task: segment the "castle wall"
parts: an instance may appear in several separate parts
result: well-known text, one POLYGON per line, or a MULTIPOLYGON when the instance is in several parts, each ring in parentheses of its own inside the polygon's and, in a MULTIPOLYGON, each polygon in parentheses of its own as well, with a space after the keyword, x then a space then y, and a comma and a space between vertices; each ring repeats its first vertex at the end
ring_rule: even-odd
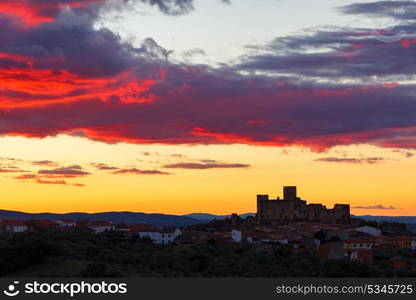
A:
POLYGON ((284 199, 270 200, 268 195, 257 195, 257 217, 259 220, 278 221, 306 221, 326 223, 348 223, 350 220, 350 206, 347 204, 335 204, 333 209, 328 209, 322 204, 307 204, 306 201, 300 199, 296 194, 296 187, 284 187, 284 199))
POLYGON ((278 200, 269 200, 267 201, 260 201, 259 205, 261 207, 259 216, 263 219, 270 220, 292 220, 294 217, 296 208, 296 204, 294 201, 278 200))

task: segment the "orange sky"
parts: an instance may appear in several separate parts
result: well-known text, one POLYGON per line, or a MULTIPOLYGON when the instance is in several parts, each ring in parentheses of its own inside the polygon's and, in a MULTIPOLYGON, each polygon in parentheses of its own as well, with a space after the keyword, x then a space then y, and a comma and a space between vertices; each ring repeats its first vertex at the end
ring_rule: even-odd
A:
POLYGON ((240 145, 191 146, 143 145, 120 144, 110 145, 81 138, 61 136, 56 138, 32 139, 17 137, 0 137, 0 165, 9 170, 13 167, 25 172, 5 172, 0 174, 2 209, 36 212, 48 211, 55 212, 85 211, 92 212, 115 210, 123 210, 153 213, 183 214, 194 212, 206 212, 220 214, 255 212, 255 195, 269 193, 272 197, 281 196, 282 185, 297 185, 299 195, 309 202, 321 202, 329 206, 338 203, 350 203, 352 207, 369 207, 381 205, 389 209, 352 209, 353 214, 392 215, 415 215, 416 211, 414 200, 416 193, 412 176, 416 163, 416 158, 406 151, 380 148, 365 145, 336 147, 323 153, 314 153, 305 148, 291 147, 284 148, 240 145), (40 174, 39 170, 51 170, 78 164, 88 175, 71 178, 48 178, 40 174), (242 164, 250 167, 199 169, 164 168, 167 164, 190 163, 199 165, 214 162, 218 164, 242 164), (101 163, 121 169, 156 170, 172 174, 113 174, 114 170, 98 170, 91 163, 101 163), (355 163, 315 161, 331 157, 356 159, 355 163), (23 174, 33 174, 41 179, 14 179, 23 174), (34 165, 33 161, 49 161, 54 165, 45 166, 34 165), (372 163, 367 162, 372 158, 379 158, 372 163), (54 181, 67 184, 50 184, 54 181))
MULTIPOLYGON (((322 203, 330 207, 337 203, 350 203, 354 214, 393 215, 416 215, 414 176, 416 157, 416 103, 414 99, 415 72, 413 67, 416 45, 406 14, 391 14, 392 6, 385 2, 322 1, 318 4, 301 0, 313 10, 302 10, 292 1, 266 1, 260 6, 249 0, 233 1, 184 0, 180 1, 57 0, 51 1, 20 0, 18 6, 12 1, 0 0, 0 88, 0 209, 36 212, 108 211, 112 210, 178 214, 201 212, 220 214, 255 212, 257 194, 281 195, 283 185, 297 185, 300 197, 311 203, 322 203), (392 19, 399 30, 385 30, 378 17, 392 19)), ((401 1, 394 10, 413 11, 413 2, 401 1)))

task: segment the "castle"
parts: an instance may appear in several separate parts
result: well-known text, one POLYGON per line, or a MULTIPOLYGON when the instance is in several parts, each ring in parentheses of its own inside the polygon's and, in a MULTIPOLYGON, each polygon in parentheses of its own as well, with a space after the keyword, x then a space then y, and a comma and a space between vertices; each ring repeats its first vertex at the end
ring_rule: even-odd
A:
POLYGON ((284 186, 283 191, 284 194, 283 199, 278 198, 274 200, 269 199, 269 195, 257 195, 257 219, 260 221, 279 221, 283 222, 292 221, 303 221, 340 224, 350 222, 350 204, 335 204, 333 208, 329 209, 325 206, 321 204, 309 204, 297 196, 297 190, 296 186, 284 186))

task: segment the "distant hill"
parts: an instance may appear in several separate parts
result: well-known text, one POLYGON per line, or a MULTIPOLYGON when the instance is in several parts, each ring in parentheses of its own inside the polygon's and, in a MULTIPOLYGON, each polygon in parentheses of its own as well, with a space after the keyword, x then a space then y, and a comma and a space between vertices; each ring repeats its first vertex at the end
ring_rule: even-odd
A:
POLYGON ((361 216, 353 216, 356 217, 361 218, 368 221, 378 221, 376 222, 389 221, 398 222, 406 224, 409 231, 416 232, 416 216, 378 216, 365 215, 361 216))
POLYGON ((365 220, 372 221, 379 221, 377 222, 384 221, 389 221, 405 223, 416 223, 416 216, 378 216, 366 215, 362 215, 360 216, 353 216, 356 217, 361 218, 365 220))
POLYGON ((210 221, 208 220, 196 219, 187 216, 183 216, 160 214, 151 214, 132 212, 115 212, 89 213, 78 212, 61 214, 51 213, 28 213, 16 211, 0 210, 0 218, 18 219, 22 220, 37 219, 49 219, 53 220, 66 219, 76 220, 81 219, 87 219, 92 221, 99 220, 109 220, 116 224, 119 223, 133 224, 142 223, 147 223, 156 226, 172 226, 181 227, 210 221))
MULTIPOLYGON (((190 213, 192 214, 188 214, 184 215, 184 216, 199 220, 206 222, 206 221, 210 221, 216 219, 221 219, 219 220, 225 219, 230 217, 230 215, 217 215, 206 213, 190 213)), ((241 218, 245 218, 249 216, 255 216, 255 213, 247 213, 239 215, 241 218)))
MULTIPOLYGON (((83 219, 87 219, 92 221, 99 220, 109 220, 116 224, 121 223, 131 224, 144 223, 150 224, 156 226, 171 226, 182 227, 202 223, 206 223, 215 219, 224 219, 230 217, 230 215, 217 215, 206 213, 193 213, 180 216, 179 215, 157 214, 149 214, 137 212, 130 212, 126 211, 122 212, 112 212, 90 213, 77 212, 61 214, 53 213, 27 213, 18 211, 0 210, 0 218, 19 219, 23 220, 36 219, 49 219, 53 220, 64 219, 70 219, 74 220, 83 219)), ((416 230, 416 216, 379 216, 364 215, 360 216, 353 216, 371 221, 390 221, 399 222, 407 224, 409 229, 416 230)), ((244 219, 248 216, 255 216, 255 213, 246 213, 239 216, 244 219)))

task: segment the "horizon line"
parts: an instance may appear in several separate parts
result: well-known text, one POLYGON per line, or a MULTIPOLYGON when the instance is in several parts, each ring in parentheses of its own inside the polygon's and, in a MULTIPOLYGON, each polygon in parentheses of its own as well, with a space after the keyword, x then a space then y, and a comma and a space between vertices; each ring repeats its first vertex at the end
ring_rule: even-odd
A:
MULTIPOLYGON (((218 214, 207 212, 194 212, 182 214, 173 214, 169 213, 149 212, 138 211, 120 210, 99 211, 97 212, 78 211, 62 212, 53 212, 47 211, 35 212, 31 212, 16 210, 0 209, 0 212, 12 212, 30 214, 55 214, 59 215, 72 214, 92 214, 115 213, 137 213, 151 215, 156 215, 154 214, 160 215, 183 216, 187 216, 193 214, 207 214, 215 216, 230 216, 234 213, 224 214, 218 214)), ((384 217, 395 218, 416 217, 416 215, 396 215, 392 216, 386 215, 370 215, 372 214, 357 215, 351 214, 351 217, 384 217)), ((245 213, 237 213, 237 215, 252 214, 257 214, 253 212, 247 212, 245 213)))

